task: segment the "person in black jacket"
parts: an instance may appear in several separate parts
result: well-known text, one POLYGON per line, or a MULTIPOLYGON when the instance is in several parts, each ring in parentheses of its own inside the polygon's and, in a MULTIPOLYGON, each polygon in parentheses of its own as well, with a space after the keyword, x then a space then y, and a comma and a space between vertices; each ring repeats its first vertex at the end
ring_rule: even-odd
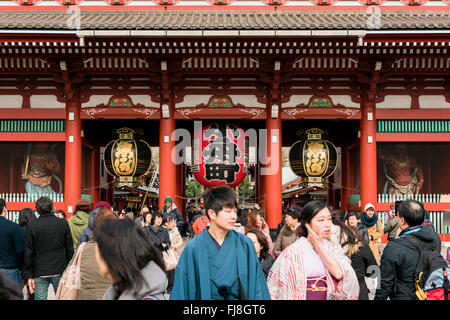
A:
POLYGON ((398 224, 401 231, 399 236, 389 242, 385 248, 381 260, 381 281, 379 289, 376 290, 375 300, 385 300, 389 298, 392 300, 416 300, 414 278, 416 267, 419 261, 420 254, 416 246, 408 241, 405 237, 409 235, 427 244, 431 245, 439 252, 441 248, 441 242, 437 234, 433 229, 423 225, 425 214, 424 206, 421 203, 414 200, 406 200, 399 205, 397 213, 398 224))
POLYGON ((273 257, 269 253, 269 244, 266 236, 261 230, 255 229, 248 229, 245 234, 251 239, 252 243, 253 242, 258 259, 260 261, 261 265, 265 278, 267 278, 269 272, 274 262, 273 257))
POLYGON ((35 300, 47 300, 48 288, 51 282, 55 293, 56 293, 62 274, 70 261, 74 253, 73 241, 67 220, 56 217, 53 212, 53 201, 47 197, 41 197, 36 202, 36 209, 39 214, 39 218, 31 221, 28 225, 25 236, 25 249, 24 276, 28 281, 30 292, 35 294, 35 300))
POLYGON ((24 259, 24 238, 23 233, 19 225, 7 219, 6 218, 7 211, 5 199, 0 199, 0 271, 6 274, 13 280, 20 284, 21 284, 20 268, 22 268, 24 259))
POLYGON ((362 237, 362 235, 345 223, 347 215, 343 210, 333 210, 333 217, 332 221, 334 225, 339 226, 340 231, 338 241, 343 248, 346 256, 351 259, 351 265, 356 274, 360 288, 358 300, 369 300, 369 291, 364 277, 369 277, 378 274, 374 273, 378 268, 378 264, 370 248, 368 241, 362 237))
POLYGON ((169 249, 171 245, 170 237, 167 229, 163 227, 162 223, 163 219, 163 214, 157 210, 152 217, 151 225, 145 228, 145 229, 150 240, 156 247, 162 251, 169 249))
POLYGON ((369 242, 369 236, 368 231, 366 226, 360 222, 358 222, 359 217, 359 213, 354 211, 351 211, 344 214, 344 216, 345 224, 350 227, 358 233, 365 241, 369 242))
POLYGON ((173 202, 172 198, 169 196, 165 198, 164 202, 164 206, 161 211, 161 212, 164 218, 167 214, 171 214, 175 216, 177 220, 176 224, 179 231, 182 236, 183 237, 187 236, 187 231, 185 227, 185 221, 182 214, 181 213, 177 207, 173 202))

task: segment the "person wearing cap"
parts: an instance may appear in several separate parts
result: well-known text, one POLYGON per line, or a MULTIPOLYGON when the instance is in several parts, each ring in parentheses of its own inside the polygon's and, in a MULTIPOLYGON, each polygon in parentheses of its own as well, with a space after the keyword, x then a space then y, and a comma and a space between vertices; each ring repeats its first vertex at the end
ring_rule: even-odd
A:
POLYGON ((380 219, 378 215, 375 211, 374 205, 370 203, 367 203, 364 208, 364 210, 360 217, 362 223, 366 226, 369 236, 369 245, 373 253, 378 264, 380 263, 379 256, 378 243, 378 239, 382 237, 384 233, 383 232, 383 227, 380 219))
POLYGON ((185 222, 182 215, 175 204, 174 204, 172 199, 169 195, 164 200, 164 206, 161 212, 163 216, 163 219, 168 214, 170 214, 176 217, 177 223, 176 221, 176 225, 179 231, 182 236, 186 236, 185 227, 184 229, 185 222))
POLYGON ((72 217, 68 221, 73 241, 74 245, 74 249, 75 251, 79 239, 82 233, 88 224, 90 208, 91 206, 90 202, 86 199, 79 199, 76 204, 74 213, 72 217))

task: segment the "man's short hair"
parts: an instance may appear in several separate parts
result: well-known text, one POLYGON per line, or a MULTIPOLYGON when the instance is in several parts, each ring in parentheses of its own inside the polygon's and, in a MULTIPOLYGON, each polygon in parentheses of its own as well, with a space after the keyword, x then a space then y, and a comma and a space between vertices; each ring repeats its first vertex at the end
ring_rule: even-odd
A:
POLYGON ((217 215, 219 211, 225 208, 237 208, 238 206, 236 194, 230 187, 226 186, 220 186, 207 191, 201 196, 204 200, 204 204, 206 213, 208 213, 208 209, 212 209, 217 215))
POLYGON ((36 210, 39 214, 52 213, 53 209, 53 203, 51 199, 47 197, 43 196, 36 201, 36 210))
POLYGON ((424 222, 425 216, 425 210, 422 204, 415 200, 406 200, 401 202, 398 208, 398 213, 397 213, 399 217, 404 218, 405 222, 411 227, 420 225, 424 222))
POLYGON ((0 198, 0 213, 1 215, 3 211, 6 206, 6 201, 2 198, 0 198))

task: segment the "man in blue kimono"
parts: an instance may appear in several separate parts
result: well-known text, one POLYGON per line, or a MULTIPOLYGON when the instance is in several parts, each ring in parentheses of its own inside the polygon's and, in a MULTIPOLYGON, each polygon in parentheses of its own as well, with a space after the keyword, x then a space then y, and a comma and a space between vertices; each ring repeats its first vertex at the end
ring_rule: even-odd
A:
POLYGON ((210 226, 206 228, 196 237, 189 241, 183 251, 176 269, 175 280, 170 299, 175 300, 231 300, 238 299, 261 300, 270 300, 270 296, 264 275, 252 242, 248 237, 233 230, 237 217, 236 211, 237 205, 236 196, 232 189, 226 186, 221 186, 206 192, 203 196, 205 208, 210 220, 210 226))

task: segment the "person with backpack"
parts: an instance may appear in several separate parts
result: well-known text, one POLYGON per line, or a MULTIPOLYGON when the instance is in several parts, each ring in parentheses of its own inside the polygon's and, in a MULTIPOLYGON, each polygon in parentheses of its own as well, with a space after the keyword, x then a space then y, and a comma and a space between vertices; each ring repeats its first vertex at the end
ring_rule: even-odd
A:
MULTIPOLYGON (((385 300, 389 298, 392 300, 416 300, 415 275, 421 259, 421 251, 427 247, 427 254, 431 254, 438 260, 440 255, 441 242, 437 234, 430 228, 423 225, 425 217, 425 210, 423 206, 420 202, 413 200, 406 200, 399 205, 397 213, 398 224, 401 231, 398 237, 388 242, 384 250, 381 258, 380 275, 381 279, 379 288, 376 291, 375 300, 385 300)), ((427 278, 426 271, 421 277, 427 278)))
POLYGON ((195 235, 197 235, 201 233, 204 229, 210 225, 210 221, 207 215, 202 212, 201 213, 195 216, 194 215, 192 226, 193 231, 195 235))

